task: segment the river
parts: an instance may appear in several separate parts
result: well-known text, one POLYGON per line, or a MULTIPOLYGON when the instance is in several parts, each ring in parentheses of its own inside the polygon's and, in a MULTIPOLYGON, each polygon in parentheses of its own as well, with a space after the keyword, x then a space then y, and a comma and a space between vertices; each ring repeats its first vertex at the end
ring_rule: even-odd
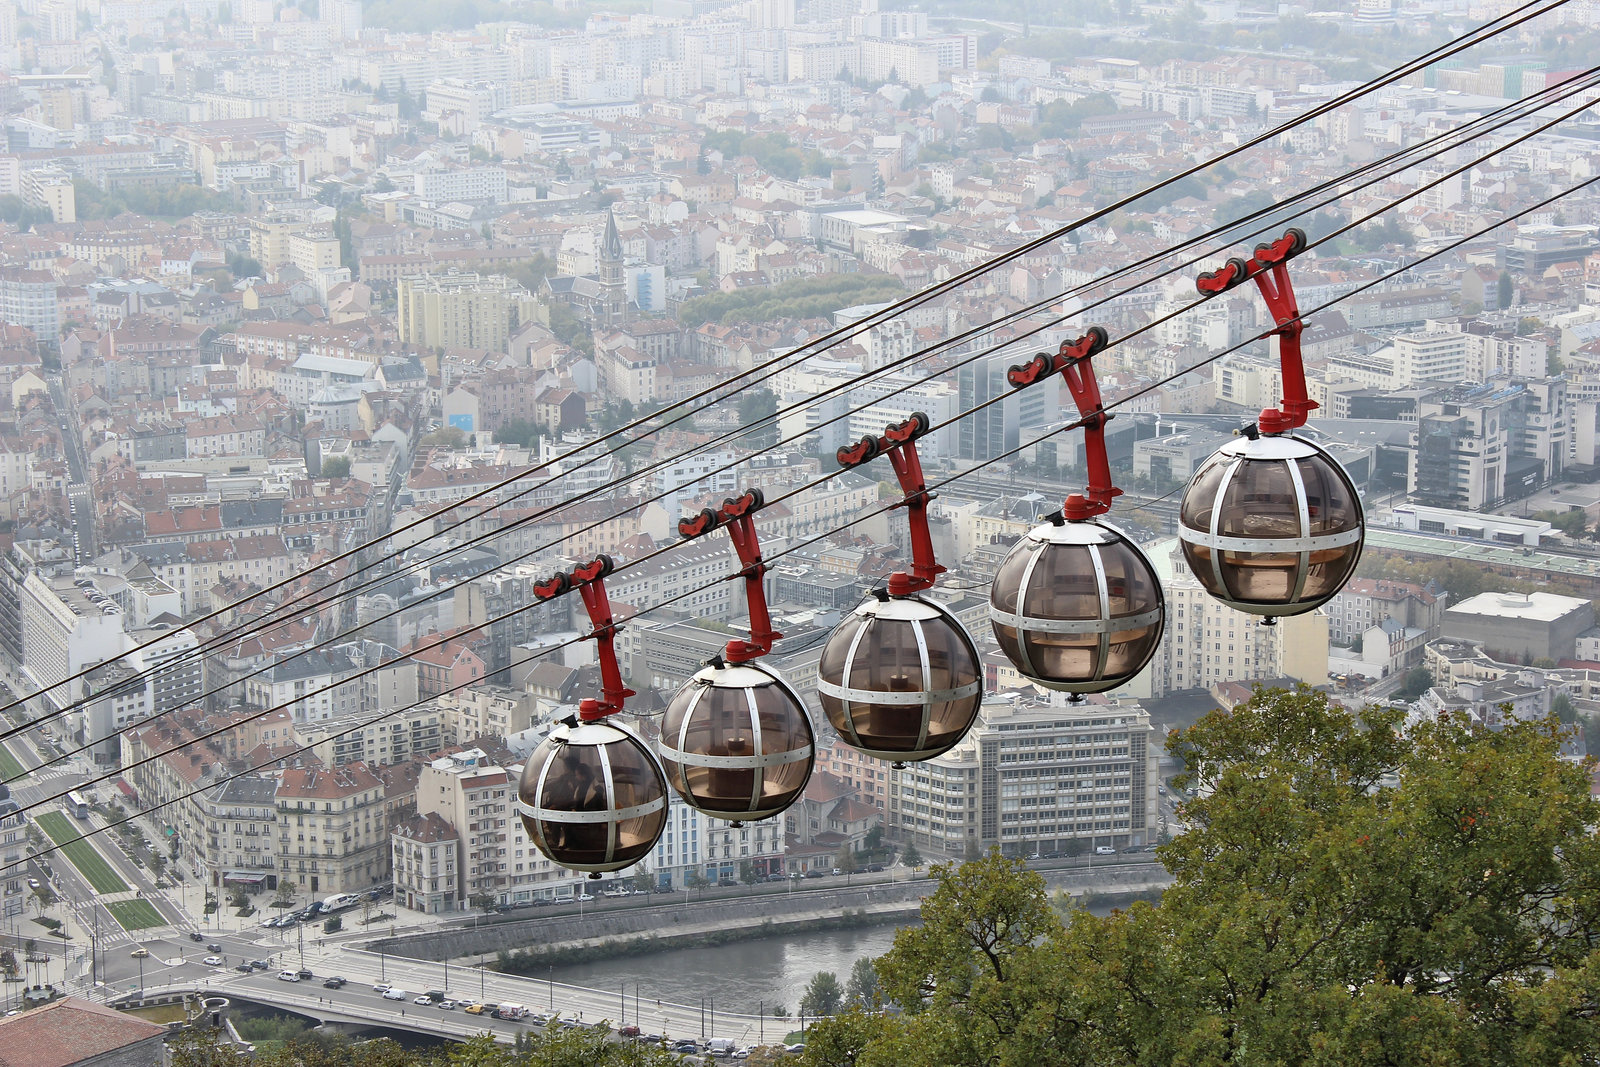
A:
POLYGON ((629 1017, 634 1015, 635 985, 642 1018, 650 1020, 650 1004, 659 997, 681 1004, 697 1004, 702 998, 717 1011, 756 1014, 782 1004, 793 1016, 812 977, 819 971, 832 971, 843 985, 857 958, 878 956, 890 949, 897 926, 889 925, 756 939, 709 947, 673 949, 647 955, 554 967, 552 977, 558 982, 620 992, 626 982, 629 1017))
MULTIPOLYGON (((857 958, 880 956, 891 947, 898 925, 881 926, 762 938, 707 947, 672 949, 641 956, 616 958, 554 967, 549 976, 558 982, 617 992, 619 1003, 625 985, 629 1019, 634 1016, 636 988, 641 1017, 650 1020, 650 1004, 658 997, 681 1004, 695 1005, 703 999, 716 1010, 754 1015, 780 1004, 795 1015, 805 990, 816 972, 831 971, 844 985, 857 958)), ((1111 905, 1091 905, 1097 914, 1108 913, 1111 905)))

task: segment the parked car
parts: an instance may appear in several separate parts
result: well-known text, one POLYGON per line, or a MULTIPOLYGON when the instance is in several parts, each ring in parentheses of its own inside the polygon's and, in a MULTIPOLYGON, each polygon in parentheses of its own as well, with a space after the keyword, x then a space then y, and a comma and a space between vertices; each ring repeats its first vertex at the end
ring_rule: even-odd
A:
POLYGON ((735 887, 738 883, 733 877, 724 876, 719 879, 717 884, 721 887, 735 887))
POLYGON ((809 879, 818 879, 824 876, 820 870, 810 870, 804 873, 804 878, 809 879))
POLYGON ((865 872, 878 873, 884 871, 884 866, 879 863, 873 863, 865 867, 865 872))
POLYGON ((348 982, 345 978, 337 976, 332 976, 324 980, 322 984, 325 988, 336 989, 342 988, 348 982))
POLYGON ((640 1036, 640 1027, 630 1024, 620 1028, 618 1032, 621 1037, 633 1038, 640 1036))
POLYGON ((223 959, 219 956, 213 955, 209 955, 203 959, 204 964, 208 966, 219 966, 223 964, 223 959))
POLYGON ((1109 846, 1097 846, 1094 850, 1094 854, 1099 855, 1115 855, 1117 850, 1113 847, 1109 846))
POLYGON ((286 970, 279 973, 278 978, 281 981, 297 983, 301 980, 299 974, 293 971, 286 970))

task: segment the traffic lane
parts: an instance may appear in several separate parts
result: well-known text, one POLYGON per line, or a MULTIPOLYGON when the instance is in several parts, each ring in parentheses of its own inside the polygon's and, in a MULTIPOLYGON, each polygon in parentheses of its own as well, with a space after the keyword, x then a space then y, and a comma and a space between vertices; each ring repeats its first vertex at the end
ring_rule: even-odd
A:
MULTIPOLYGON (((263 1000, 290 994, 313 999, 334 1009, 350 1013, 370 1016, 381 1012, 396 1019, 416 1020, 443 1019, 472 1020, 471 1025, 512 1034, 533 1024, 491 1018, 487 1012, 476 1016, 465 1013, 462 1008, 442 1009, 434 1005, 418 1005, 412 1002, 425 990, 408 988, 406 1001, 386 1000, 367 983, 351 980, 339 990, 322 987, 323 976, 291 983, 278 978, 276 972, 256 972, 250 977, 237 972, 218 971, 219 975, 232 975, 233 979, 225 983, 228 988, 244 990, 263 1000)), ((457 1001, 463 1005, 477 1001, 457 1001)))

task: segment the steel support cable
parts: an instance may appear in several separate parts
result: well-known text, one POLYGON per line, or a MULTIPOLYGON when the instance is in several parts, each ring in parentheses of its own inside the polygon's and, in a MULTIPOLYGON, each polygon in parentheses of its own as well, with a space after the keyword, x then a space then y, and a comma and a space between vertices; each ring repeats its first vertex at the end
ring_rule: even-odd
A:
MULTIPOLYGON (((1375 287, 1524 216, 1540 210, 1581 189, 1600 182, 1598 174, 1442 246, 1300 314, 1297 321, 1326 310, 1355 295, 1375 287)), ((273 765, 288 757, 310 751, 316 745, 345 738, 375 723, 415 708, 439 697, 477 685, 482 679, 472 679, 444 689, 432 697, 383 712, 373 718, 233 774, 153 805, 144 811, 156 810, 273 765)), ((286 710, 315 693, 251 714, 243 719, 195 736, 179 746, 139 758, 128 765, 19 808, 25 812, 59 801, 72 791, 105 782, 126 772, 281 710, 286 710)), ((927 486, 931 493, 1053 437, 1083 426, 1086 421, 1078 418, 927 486)), ((1282 323, 1105 405, 1103 410, 1110 411, 1221 358, 1275 334, 1282 323)), ((877 516, 896 509, 904 502, 892 501, 770 555, 770 563, 877 516)), ((616 621, 625 623, 742 576, 738 571, 691 588, 616 621)), ((538 658, 590 639, 591 635, 583 635, 539 650, 530 659, 538 658)), ((528 609, 524 606, 468 629, 480 629, 528 609)), ((672 544, 622 566, 618 570, 651 559, 676 547, 672 544)), ((83 839, 132 820, 135 815, 79 835, 83 839)), ((382 668, 385 664, 366 669, 338 684, 344 684, 382 668)), ((58 844, 30 856, 30 860, 58 849, 58 844)), ((775 504, 803 490, 804 486, 776 499, 775 504)), ((0 867, 0 872, 30 861, 25 860, 0 867)), ((941 425, 950 425, 969 411, 941 425)), ((1333 239, 1334 234, 1317 243, 1333 239)))
MULTIPOLYGON (((882 322, 944 293, 1126 206, 1149 193, 1193 175, 1207 167, 1264 144, 1283 133, 1422 69, 1565 5, 1569 0, 1530 1, 1401 65, 1240 144, 1095 211, 1071 223, 889 305, 859 321, 808 341, 780 359, 788 359, 808 349, 820 350, 845 337, 859 336, 882 322)), ((651 413, 604 434, 601 438, 451 503, 446 511, 489 495, 531 474, 646 424, 659 413, 651 413)), ((390 539, 437 517, 432 514, 373 541, 338 553, 314 569, 325 569, 354 556, 383 539, 390 539)), ((189 624, 197 625, 303 578, 309 571, 258 590, 189 624)), ((85 676, 91 667, 26 696, 0 705, 1 714, 25 700, 85 676)), ((158 637, 119 654, 118 660, 161 643, 158 637)), ((687 404, 726 387, 724 383, 673 405, 687 404)), ((648 431, 635 440, 652 435, 648 431)))
MULTIPOLYGON (((1439 177, 1421 186, 1412 192, 1388 205, 1381 209, 1338 229, 1327 237, 1319 240, 1316 244, 1321 244, 1326 240, 1336 237, 1349 230, 1364 224, 1368 221, 1397 204, 1413 198, 1448 179, 1476 165, 1481 160, 1503 151, 1542 132, 1563 121, 1579 111, 1584 110, 1581 106, 1573 111, 1557 117, 1541 126, 1532 128, 1530 131, 1497 148, 1492 152, 1488 153, 1474 161, 1457 168, 1455 170, 1446 172, 1439 177)), ((301 650, 285 658, 284 662, 291 661, 300 656, 312 651, 350 640, 354 634, 368 626, 387 618, 388 613, 376 619, 360 624, 352 630, 337 634, 309 648, 301 650)), ((1120 343, 1125 340, 1129 340, 1171 319, 1211 297, 1207 297, 1196 301, 1166 316, 1145 325, 1128 334, 1119 337, 1113 344, 1120 343)), ((108 687, 108 689, 97 693, 92 697, 78 701, 29 724, 29 726, 44 722, 60 715, 65 714, 94 700, 104 699, 105 697, 114 693, 116 687, 108 687)), ((276 664, 272 664, 257 669, 214 689, 202 694, 202 697, 215 694, 249 679, 257 676, 271 669, 276 664)), ((1033 330, 1020 336, 1015 340, 1020 340, 1046 329, 1066 319, 1083 313, 1091 309, 1094 305, 1089 306, 1064 316, 1040 326, 1033 330)), ((1297 200, 1313 194, 1319 189, 1334 183, 1330 181, 1312 189, 1289 198, 1270 209, 1263 209, 1264 212, 1276 213, 1286 204, 1292 204, 1297 200)), ((41 768, 45 766, 50 766, 54 764, 86 750, 93 745, 86 744, 55 757, 41 765, 41 768)), ((562 538, 558 538, 556 544, 562 540, 593 529, 605 522, 613 520, 621 516, 625 512, 619 512, 598 521, 571 534, 566 535, 562 538)), ((1409 154, 1418 146, 1413 146, 1413 150, 1403 150, 1367 166, 1384 165, 1394 162, 1396 158, 1402 155, 1409 154)), ((826 421, 821 425, 827 425, 842 418, 848 417, 852 414, 858 413, 868 407, 875 403, 881 402, 882 398, 877 399, 853 411, 826 421)), ((988 402, 981 404, 966 412, 961 413, 949 422, 956 421, 988 406, 999 398, 997 397, 988 402)), ((794 492, 802 492, 808 489, 824 483, 825 481, 834 476, 840 472, 835 472, 805 486, 799 488, 794 492)), ((434 597, 442 595, 447 592, 452 592, 454 587, 448 587, 442 589, 423 598, 409 606, 413 606, 417 603, 423 602, 434 597)), ((646 502, 649 502, 660 499, 666 495, 679 489, 685 488, 693 482, 678 486, 672 490, 666 490, 654 497, 648 498, 646 502)), ((550 546, 539 546, 533 549, 519 557, 516 557, 507 564, 516 562, 521 559, 524 559, 550 546)), ((1171 270, 1165 271, 1156 277, 1163 276, 1183 267, 1192 265, 1205 257, 1198 257, 1185 264, 1171 270)), ((1532 107, 1527 110, 1535 110, 1546 105, 1530 98, 1526 98, 1519 103, 1527 104, 1533 100, 1532 107)), ((26 727, 15 728, 0 735, 0 738, 8 738, 27 728, 26 727)), ((147 724, 169 713, 170 712, 163 712, 141 721, 141 725, 147 724)), ((719 473, 738 465, 741 461, 737 461, 716 469, 713 473, 719 473)), ((1227 228, 1232 229, 1237 229, 1240 224, 1248 222, 1248 216, 1246 219, 1237 221, 1229 224, 1227 228)), ((1451 131, 1446 132, 1451 135, 1461 135, 1465 128, 1458 128, 1451 131)), ((1561 85, 1569 85, 1585 75, 1579 74, 1561 85)), ((398 659, 386 661, 378 666, 390 665, 406 657, 401 657, 398 659)), ((496 536, 506 531, 502 530, 475 540, 482 540, 488 537, 496 536)), ((1413 162, 1409 162, 1398 169, 1408 169, 1416 164, 1413 162)), ((170 669, 171 663, 165 663, 157 670, 163 670, 170 669)), ((990 350, 977 353, 971 358, 977 358, 987 354, 990 350)), ((1428 154, 1425 158, 1437 154, 1445 149, 1442 148, 1428 154)), ((1497 111, 1483 117, 1485 118, 1498 114, 1499 111, 1504 109, 1497 109, 1497 111)), ((1574 92, 1582 90, 1569 90, 1564 96, 1570 96, 1574 92)), ((1348 180, 1348 175, 1342 177, 1336 181, 1342 182, 1348 180)), ((1521 116, 1513 116, 1509 121, 1517 121, 1521 116)), ((900 389, 887 395, 896 395, 904 389, 900 389)), ((1115 297, 1122 294, 1114 294, 1106 300, 1117 298, 1115 297)), ((1205 234, 1193 241, 1197 241, 1205 239, 1205 234)), ((1153 257, 1146 257, 1146 261, 1154 259, 1159 257, 1151 256, 1153 257)), ((1331 199, 1323 202, 1319 206, 1332 202, 1331 199)), ((1547 92, 1559 87, 1549 87, 1546 91, 1547 92)), ((949 367, 947 369, 938 373, 948 373, 949 367)), ((1600 66, 1592 69, 1600 72, 1600 66)), ((317 692, 309 695, 317 695, 325 689, 317 692)), ((1149 279, 1139 284, 1148 284, 1149 279)), ((390 576, 385 576, 384 581, 387 581, 390 576)), ((1255 234, 1246 234, 1245 237, 1252 236, 1255 234)), ((1362 185, 1371 184, 1373 182, 1367 182, 1362 185)), ((663 546, 668 549, 674 546, 663 546)), ((633 562, 644 562, 642 559, 633 562)), ((1051 298, 1051 302, 1059 298, 1051 298)), ((454 548, 448 551, 455 551, 458 550, 454 548)), ((796 439, 804 434, 800 435, 796 435, 796 439)), ((812 432, 811 430, 807 430, 806 433, 812 432)), ((1426 144, 1429 142, 1423 142, 1420 144, 1426 144)), ((1383 180, 1381 178, 1372 181, 1383 180)), ((779 442, 780 445, 787 442, 779 442)), ((1225 354, 1220 352, 1219 356, 1225 354)), ((963 362, 970 362, 970 359, 963 362)), ((488 625, 491 623, 486 623, 483 625, 488 625)), ((230 636, 229 640, 234 640, 230 636)), ((1592 72, 1583 72, 1587 74, 1592 72)), ((1359 171, 1351 173, 1359 173, 1359 171)), ((924 381, 932 379, 924 379, 924 381)), ((1345 195, 1341 193, 1340 196, 1345 195)))

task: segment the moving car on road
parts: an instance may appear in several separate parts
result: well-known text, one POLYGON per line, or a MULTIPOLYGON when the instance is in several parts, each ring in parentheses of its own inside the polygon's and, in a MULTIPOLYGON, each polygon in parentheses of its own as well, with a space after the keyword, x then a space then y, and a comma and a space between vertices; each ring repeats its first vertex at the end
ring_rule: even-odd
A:
POLYGON ((323 981, 324 988, 336 989, 341 988, 348 982, 345 978, 338 976, 334 976, 328 978, 323 981))
POLYGON ((208 966, 219 966, 223 964, 223 960, 220 956, 212 955, 208 955, 203 962, 208 966))
POLYGON ((299 975, 293 971, 286 970, 279 973, 278 977, 280 981, 297 983, 301 980, 299 975))
POLYGON ((387 1000, 396 1001, 405 1001, 408 995, 406 991, 398 988, 391 987, 382 991, 382 997, 387 1000))
POLYGON ((130 958, 139 959, 149 958, 150 952, 145 947, 140 947, 133 949, 130 953, 130 958))

